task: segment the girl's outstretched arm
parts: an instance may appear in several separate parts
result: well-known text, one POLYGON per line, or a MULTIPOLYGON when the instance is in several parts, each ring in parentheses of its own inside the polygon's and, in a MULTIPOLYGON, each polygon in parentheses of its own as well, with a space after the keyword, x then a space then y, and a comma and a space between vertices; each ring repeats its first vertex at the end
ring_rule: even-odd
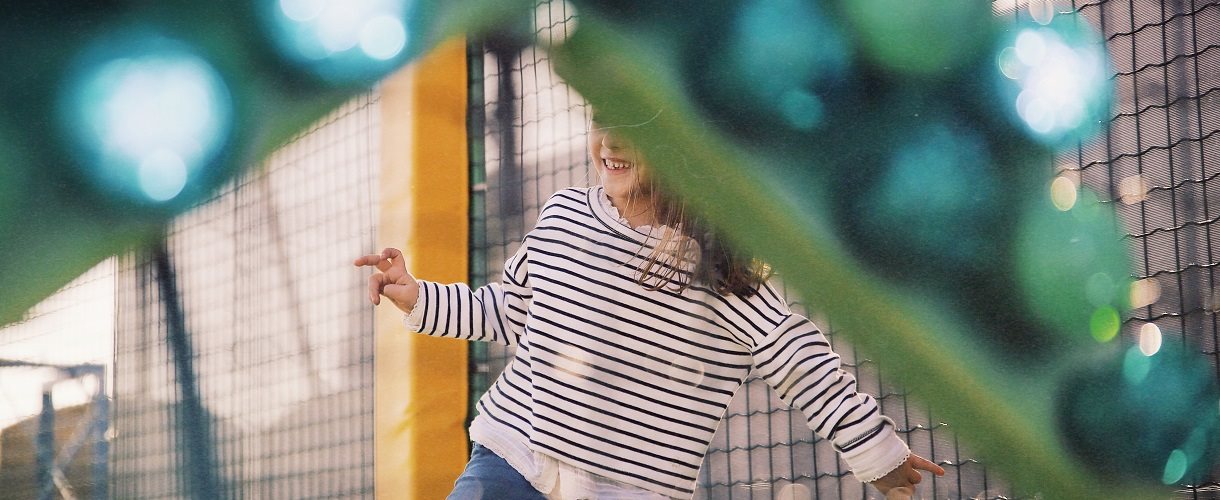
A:
POLYGON ((920 470, 927 471, 941 477, 946 473, 943 468, 928 460, 912 453, 903 464, 884 476, 871 483, 882 493, 886 495, 886 500, 908 500, 913 497, 914 486, 922 481, 920 470))
POLYGON ((380 255, 369 255, 356 260, 356 266, 376 265, 380 271, 369 278, 370 301, 378 305, 380 295, 387 297, 400 309, 407 314, 403 321, 408 329, 429 335, 492 342, 513 346, 523 333, 528 307, 532 297, 526 264, 527 249, 524 244, 506 264, 502 282, 489 284, 473 290, 464 283, 444 284, 416 279, 405 270, 400 251, 389 247, 380 255))
POLYGON ((940 475, 943 469, 912 453, 897 434, 893 422, 882 414, 874 397, 858 392, 855 377, 842 369, 840 359, 819 329, 807 318, 791 312, 787 305, 768 284, 753 296, 741 299, 734 312, 738 312, 737 326, 751 350, 757 374, 776 390, 781 399, 804 414, 809 427, 819 436, 830 441, 862 482, 871 483, 884 494, 895 488, 910 487, 919 482, 921 469, 940 475))

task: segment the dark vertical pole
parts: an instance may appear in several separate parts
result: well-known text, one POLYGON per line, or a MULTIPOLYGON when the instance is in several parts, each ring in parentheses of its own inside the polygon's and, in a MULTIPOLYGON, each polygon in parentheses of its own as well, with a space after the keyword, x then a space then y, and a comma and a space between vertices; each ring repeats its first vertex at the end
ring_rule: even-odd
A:
POLYGON ((500 164, 499 178, 501 211, 507 216, 514 216, 522 214, 524 210, 522 191, 522 168, 518 160, 515 99, 517 92, 514 82, 514 62, 519 59, 519 52, 497 45, 491 45, 492 52, 495 56, 498 65, 497 74, 497 102, 494 116, 497 124, 499 134, 500 164))
MULTIPOLYGON (((490 281, 487 269, 486 215, 487 187, 485 147, 486 135, 485 114, 486 102, 484 92, 485 75, 484 60, 484 46, 481 39, 470 39, 467 49, 468 87, 467 133, 470 189, 469 262, 469 282, 473 285, 480 286, 490 281)), ((485 342, 472 342, 470 348, 468 358, 469 396, 466 426, 470 424, 477 412, 477 401, 487 387, 488 347, 485 342)))
POLYGON ((178 408, 180 427, 177 439, 187 478, 187 487, 191 497, 200 500, 213 500, 221 497, 221 489, 214 461, 213 444, 209 419, 202 405, 193 368, 193 354, 186 329, 184 316, 176 282, 176 274, 171 264, 165 242, 163 239, 152 251, 162 303, 165 309, 168 330, 167 339, 173 360, 180 393, 178 408))
POLYGON ((52 472, 54 466, 55 446, 54 430, 55 420, 53 403, 50 384, 44 388, 36 445, 36 482, 39 500, 50 500, 55 491, 52 472))

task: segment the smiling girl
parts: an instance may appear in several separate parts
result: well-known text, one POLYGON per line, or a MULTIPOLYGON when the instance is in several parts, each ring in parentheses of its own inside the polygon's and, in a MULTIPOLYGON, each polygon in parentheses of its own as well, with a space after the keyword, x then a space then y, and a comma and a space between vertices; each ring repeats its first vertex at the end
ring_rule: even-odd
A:
POLYGON ((785 402, 803 412, 811 429, 832 443, 859 479, 887 493, 903 491, 921 481, 920 469, 942 475, 944 469, 910 452, 872 397, 857 392, 855 379, 840 368, 839 358, 816 326, 789 306, 767 282, 767 267, 722 247, 715 235, 692 218, 681 201, 655 186, 644 158, 614 127, 595 122, 590 126, 589 149, 600 183, 593 188, 569 188, 556 193, 543 205, 537 223, 505 266, 503 280, 474 290, 463 284, 442 284, 416 279, 406 270, 401 252, 392 248, 356 259, 355 265, 378 268, 369 279, 369 301, 378 305, 383 295, 405 313, 406 328, 429 335, 495 342, 516 348, 515 357, 478 403, 479 414, 469 427, 475 450, 449 499, 656 499, 693 497, 697 474, 717 426, 734 394, 752 371, 771 385, 785 402))

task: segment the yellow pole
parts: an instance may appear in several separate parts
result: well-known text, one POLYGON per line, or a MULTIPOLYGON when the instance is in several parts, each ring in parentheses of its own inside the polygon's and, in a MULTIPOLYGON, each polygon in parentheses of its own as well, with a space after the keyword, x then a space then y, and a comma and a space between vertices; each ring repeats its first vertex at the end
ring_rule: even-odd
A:
MULTIPOLYGON (((440 46, 421 59, 381 83, 381 209, 378 229, 379 247, 394 246, 403 249, 408 269, 420 278, 443 282, 465 281, 468 277, 468 170, 466 128, 467 84, 465 40, 455 39, 440 46)), ((467 396, 467 344, 463 341, 433 338, 406 332, 402 324, 402 313, 385 302, 376 313, 375 404, 375 483, 377 499, 444 499, 468 458, 465 428, 467 396)))

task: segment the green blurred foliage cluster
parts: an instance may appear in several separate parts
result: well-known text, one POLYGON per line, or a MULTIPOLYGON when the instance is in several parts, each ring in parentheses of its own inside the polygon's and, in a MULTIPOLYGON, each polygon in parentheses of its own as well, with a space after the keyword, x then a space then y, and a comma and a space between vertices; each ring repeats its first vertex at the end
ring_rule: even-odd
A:
MULTIPOLYGON (((620 0, 574 1, 584 11, 579 32, 558 49, 560 73, 606 115, 636 126, 623 131, 643 146, 672 188, 700 202, 708 218, 741 248, 770 261, 813 307, 828 314, 852 341, 958 426, 958 431, 1023 488, 1056 497, 1141 497, 1153 490, 1123 489, 1198 479, 1164 472, 1167 463, 1194 473, 1213 464, 1217 417, 1188 398, 1164 397, 1163 419, 1141 419, 1141 425, 1110 425, 1160 397, 1156 383, 1132 385, 1104 370, 1079 370, 1088 359, 1120 364, 1126 353, 1113 347, 1126 310, 1132 269, 1113 210, 1086 187, 1071 183, 1071 203, 1052 199, 1050 161, 1058 147, 1088 141, 1108 118, 1112 95, 1102 39, 1075 13, 1019 23, 996 20, 986 2, 721 1, 641 11, 620 0), (1148 433, 1172 437, 1156 440, 1140 439, 1148 433), (1181 430, 1186 420, 1198 423, 1185 434, 1181 430), (1093 423, 1102 432, 1077 432, 1093 423), (1117 460, 1136 453, 1142 460, 1117 460), (1112 391, 1096 398, 1097 387, 1112 391)), ((1207 362, 1196 354, 1161 364, 1162 381, 1198 377, 1207 362)), ((1220 397, 1214 383, 1196 385, 1190 396, 1216 407, 1220 397)))

